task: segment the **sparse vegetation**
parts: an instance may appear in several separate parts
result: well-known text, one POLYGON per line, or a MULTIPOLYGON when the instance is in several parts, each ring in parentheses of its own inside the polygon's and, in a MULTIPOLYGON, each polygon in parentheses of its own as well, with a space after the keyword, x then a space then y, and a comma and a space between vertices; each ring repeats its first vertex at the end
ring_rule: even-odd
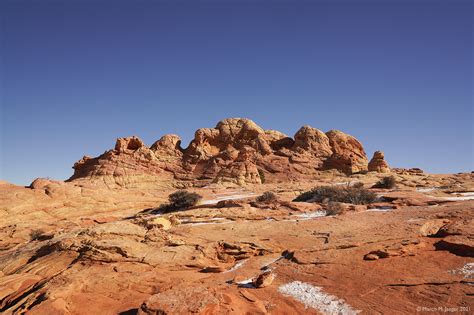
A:
POLYGON ((261 195, 256 198, 256 201, 262 203, 270 203, 278 200, 278 196, 274 193, 270 191, 266 191, 268 192, 265 192, 261 195))
POLYGON ((171 194, 170 194, 168 198, 171 204, 176 207, 181 209, 184 208, 188 208, 197 204, 202 197, 202 196, 196 193, 185 191, 187 190, 180 190, 171 194))
POLYGON ((258 169, 258 173, 262 184, 264 184, 266 180, 264 171, 262 169, 258 169))
POLYGON ((169 195, 168 198, 169 202, 164 204, 160 205, 157 210, 164 212, 169 212, 183 210, 187 209, 196 205, 202 197, 202 196, 196 193, 185 191, 187 190, 179 190, 169 195))
POLYGON ((30 232, 30 239, 31 241, 40 240, 44 234, 45 232, 43 230, 39 229, 35 229, 30 232))
POLYGON ((376 183, 376 184, 372 186, 373 188, 392 189, 396 186, 396 178, 392 175, 393 176, 388 176, 383 178, 376 183))
POLYGON ((353 184, 353 187, 356 188, 360 188, 364 187, 364 183, 360 182, 357 182, 353 184))
POLYGON ((329 202, 326 208, 326 215, 330 216, 333 215, 339 215, 344 213, 345 212, 345 208, 343 204, 339 202, 329 202))
POLYGON ((367 189, 362 187, 346 186, 320 186, 314 188, 310 191, 304 192, 294 199, 294 201, 316 202, 320 203, 339 202, 355 204, 368 204, 374 202, 376 199, 376 195, 372 192, 367 189))

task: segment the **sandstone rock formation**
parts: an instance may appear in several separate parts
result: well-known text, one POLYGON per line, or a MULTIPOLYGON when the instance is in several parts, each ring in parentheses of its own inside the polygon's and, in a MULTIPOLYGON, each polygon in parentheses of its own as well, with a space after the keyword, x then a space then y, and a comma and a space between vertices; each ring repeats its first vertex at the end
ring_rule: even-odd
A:
MULTIPOLYGON (((111 189, 85 181, 99 176, 95 176, 64 182, 38 178, 29 187, 17 186, 0 181, 0 314, 242 314, 327 314, 327 305, 349 306, 364 313, 396 313, 412 314, 419 304, 433 309, 443 302, 447 307, 472 304, 472 280, 474 244, 474 200, 467 200, 474 188, 474 173, 454 174, 396 175, 399 182, 397 191, 383 191, 379 202, 372 204, 370 211, 355 209, 350 215, 321 216, 327 205, 292 201, 296 195, 315 186, 340 184, 350 179, 340 172, 326 172, 314 180, 266 184, 234 189, 217 186, 192 189, 203 196, 203 204, 185 211, 157 215, 148 211, 165 202, 172 189, 111 189), (265 204, 254 199, 266 191, 273 191, 279 196, 275 202, 265 204), (281 291, 297 281, 305 285, 298 288, 310 291, 281 291), (323 302, 306 305, 305 299, 319 300, 323 302)), ((120 141, 119 149, 124 151, 113 155, 128 171, 139 166, 125 164, 150 153, 154 153, 153 165, 171 165, 185 156, 176 137, 166 137, 151 149, 140 145, 140 141, 120 141)), ((258 150, 247 143, 231 151, 232 163, 260 163, 258 150)), ((369 187, 381 177, 378 173, 357 174, 357 180, 369 187)), ((291 156, 306 168, 304 159, 313 160, 312 156, 295 155, 291 156)), ((292 149, 294 142, 286 139, 280 149, 292 149)), ((334 308, 334 313, 346 313, 347 308, 334 308)), ((273 153, 265 157, 286 158, 273 153)), ((93 165, 108 164, 98 159, 93 165)), ((273 133, 274 139, 286 137, 273 133)))
POLYGON ((355 138, 340 131, 333 130, 326 133, 309 126, 303 126, 295 135, 293 139, 280 132, 272 130, 265 130, 249 119, 231 118, 220 121, 215 128, 202 128, 197 130, 194 138, 186 149, 181 148, 181 139, 176 135, 165 135, 148 148, 138 137, 119 138, 114 148, 95 158, 84 157, 74 165, 74 174, 68 181, 80 181, 85 179, 95 182, 102 182, 111 187, 139 187, 145 183, 152 183, 158 185, 170 185, 178 182, 182 185, 194 185, 201 181, 203 185, 211 182, 245 184, 262 184, 262 172, 269 182, 314 178, 319 171, 333 169, 349 174, 368 171, 368 160, 361 143, 355 138))
POLYGON ((384 153, 381 151, 376 151, 373 156, 368 165, 368 170, 380 173, 386 173, 390 172, 390 168, 388 164, 385 160, 384 153))
MULTIPOLYGON (((409 205, 385 212, 367 211, 337 217, 311 216, 317 208, 315 204, 290 202, 303 183, 268 184, 251 187, 257 189, 284 188, 279 194, 281 206, 272 210, 252 207, 252 199, 242 200, 232 206, 219 208, 209 203, 186 211, 160 216, 139 212, 149 202, 159 204, 158 199, 151 200, 138 189, 111 190, 95 188, 88 192, 73 182, 60 185, 55 181, 38 180, 29 188, 0 183, 0 244, 0 313, 7 314, 286 314, 351 314, 344 305, 364 313, 411 314, 418 304, 437 309, 440 301, 449 306, 472 304, 472 276, 474 200, 443 202, 443 206, 431 207, 429 203, 437 198, 412 190, 389 192, 385 202, 397 206, 399 199, 426 201, 414 207, 409 205), (80 190, 76 196, 48 196, 43 190, 56 188, 80 190), (302 290, 282 292, 281 288, 295 281, 305 285, 302 290), (66 202, 76 202, 71 208, 66 209, 66 202), (134 203, 123 206, 124 202, 134 198, 134 203), (333 311, 328 311, 327 305, 334 305, 333 311), (323 302, 306 304, 307 300, 323 302), (108 195, 110 200, 98 199, 108 195)), ((217 200, 219 196, 235 197, 243 192, 220 187, 215 189, 195 188, 209 200, 217 200)), ((471 191, 474 187, 472 173, 446 177, 432 176, 430 180, 445 180, 452 185, 461 182, 471 191)), ((369 173, 360 177, 376 181, 377 174, 369 173)), ((169 193, 156 190, 161 200, 169 193)), ((342 178, 331 178, 338 183, 342 178)), ((309 185, 320 184, 310 180, 309 185)))
POLYGON ((155 152, 155 155, 165 156, 180 157, 182 156, 181 140, 179 136, 175 135, 165 135, 153 144, 150 149, 155 152))
POLYGON ((325 161, 326 168, 331 169, 337 169, 349 174, 367 171, 368 167, 368 162, 366 154, 360 142, 353 137, 337 130, 332 130, 327 133, 332 150, 332 154, 329 159, 325 161))

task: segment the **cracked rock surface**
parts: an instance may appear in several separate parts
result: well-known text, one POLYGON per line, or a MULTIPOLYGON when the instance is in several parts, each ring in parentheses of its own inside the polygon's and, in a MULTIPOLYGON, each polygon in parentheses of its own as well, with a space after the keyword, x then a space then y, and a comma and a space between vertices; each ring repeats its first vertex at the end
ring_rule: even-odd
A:
MULTIPOLYGON (((0 183, 0 312, 6 314, 198 314, 321 314, 328 310, 347 310, 367 313, 414 314, 417 307, 473 307, 474 286, 472 277, 474 226, 474 200, 445 200, 459 191, 474 191, 473 174, 445 175, 398 174, 398 188, 391 190, 373 190, 380 196, 379 205, 385 211, 371 211, 355 207, 338 216, 324 216, 325 204, 292 201, 300 192, 315 186, 359 181, 369 187, 381 177, 372 173, 350 177, 334 174, 306 181, 227 188, 219 185, 192 189, 203 196, 202 204, 185 211, 163 214, 145 211, 164 202, 173 189, 157 188, 117 189, 98 186, 40 180, 28 188, 0 183), (266 205, 255 201, 255 196, 271 189, 279 198, 266 205), (416 191, 416 187, 439 187, 436 191, 416 191), (329 303, 321 307, 320 300, 329 303)), ((155 146, 161 150, 171 150, 178 140, 168 137, 155 146)), ((141 142, 137 140, 131 143, 120 142, 117 149, 140 148, 141 142)), ((250 134, 261 134, 260 130, 248 125, 248 133, 239 136, 244 143, 250 134)), ((229 125, 221 127, 228 137, 236 137, 236 131, 229 125)))

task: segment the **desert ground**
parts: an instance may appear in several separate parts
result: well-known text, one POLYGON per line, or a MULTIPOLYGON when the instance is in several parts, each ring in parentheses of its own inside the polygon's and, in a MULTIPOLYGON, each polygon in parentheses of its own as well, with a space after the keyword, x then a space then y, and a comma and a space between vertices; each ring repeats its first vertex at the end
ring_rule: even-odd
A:
POLYGON ((474 306, 474 173, 430 174, 418 169, 391 169, 379 151, 369 163, 361 144, 353 138, 340 132, 323 133, 306 125, 292 138, 273 131, 263 131, 246 120, 228 120, 214 128, 199 131, 188 149, 181 149, 176 136, 165 136, 149 148, 136 137, 119 139, 114 149, 97 158, 85 157, 75 164, 73 176, 65 182, 39 178, 27 187, 0 182, 0 312, 6 314, 360 314, 473 313, 474 306), (363 187, 377 196, 375 201, 365 204, 340 203, 341 211, 331 214, 328 202, 294 201, 301 193, 320 186, 341 187, 363 187), (164 212, 158 206, 167 202, 167 196, 181 188, 203 196, 197 204, 178 211, 164 212), (392 175, 397 184, 390 188, 372 188, 378 181, 392 175), (258 197, 270 190, 275 198, 263 201, 258 197))

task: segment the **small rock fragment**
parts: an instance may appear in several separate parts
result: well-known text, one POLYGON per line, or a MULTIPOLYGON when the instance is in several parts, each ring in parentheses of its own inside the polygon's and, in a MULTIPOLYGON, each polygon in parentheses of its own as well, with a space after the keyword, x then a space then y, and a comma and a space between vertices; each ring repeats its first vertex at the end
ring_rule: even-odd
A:
POLYGON ((442 227, 448 223, 449 223, 449 220, 437 219, 439 220, 432 220, 425 223, 420 229, 420 234, 423 236, 435 236, 442 227))
POLYGON ((379 256, 378 255, 369 253, 370 254, 366 254, 364 257, 364 260, 378 260, 379 258, 379 256))
POLYGON ((254 283, 254 286, 258 288, 263 288, 269 286, 273 281, 275 277, 275 274, 270 271, 271 272, 265 272, 259 275, 256 279, 254 283))

